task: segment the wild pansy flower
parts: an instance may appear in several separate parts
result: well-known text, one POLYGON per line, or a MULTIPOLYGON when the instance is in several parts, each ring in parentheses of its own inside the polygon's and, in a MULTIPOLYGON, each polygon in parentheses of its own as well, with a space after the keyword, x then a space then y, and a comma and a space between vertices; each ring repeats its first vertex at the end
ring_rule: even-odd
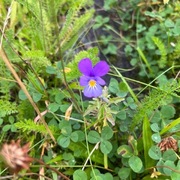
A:
POLYGON ((107 74, 109 70, 109 65, 104 61, 99 61, 94 67, 92 63, 92 61, 88 58, 84 58, 86 59, 83 59, 79 62, 78 67, 81 73, 83 74, 80 78, 80 85, 85 87, 83 92, 85 96, 90 98, 95 97, 97 97, 101 95, 102 93, 102 89, 101 85, 105 85, 105 82, 101 77, 107 74))

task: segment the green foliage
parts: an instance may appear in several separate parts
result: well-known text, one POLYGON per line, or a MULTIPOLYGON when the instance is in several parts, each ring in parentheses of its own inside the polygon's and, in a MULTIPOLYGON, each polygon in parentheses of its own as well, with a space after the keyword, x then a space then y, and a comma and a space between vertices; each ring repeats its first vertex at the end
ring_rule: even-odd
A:
MULTIPOLYGON (((14 124, 16 128, 28 134, 34 132, 40 133, 40 134, 44 135, 48 135, 48 133, 46 129, 45 129, 43 124, 36 123, 31 119, 26 119, 22 120, 19 120, 21 121, 17 122, 14 124)), ((57 130, 55 127, 51 126, 49 127, 53 134, 55 134, 57 130)))
POLYGON ((34 50, 32 51, 28 51, 24 53, 23 58, 24 59, 29 63, 30 63, 34 70, 38 73, 43 73, 45 68, 46 68, 46 67, 51 65, 51 63, 47 57, 46 57, 44 52, 39 50, 34 50))
POLYGON ((160 52, 161 56, 160 61, 159 59, 158 64, 160 68, 164 68, 166 66, 167 62, 167 50, 163 43, 160 39, 156 37, 152 37, 153 42, 155 43, 158 48, 160 52))
POLYGON ((138 124, 142 122, 143 118, 144 118, 148 115, 151 115, 155 109, 156 111, 160 106, 165 105, 167 104, 169 99, 171 95, 176 95, 177 88, 178 90, 179 88, 179 82, 178 84, 175 80, 173 83, 170 83, 163 86, 163 89, 152 90, 149 94, 149 95, 144 98, 141 103, 137 109, 137 111, 133 119, 133 123, 131 124, 131 128, 134 129, 138 124))
POLYGON ((69 63, 68 63, 66 67, 69 69, 69 73, 67 70, 66 75, 67 81, 69 82, 80 77, 81 74, 78 69, 78 65, 79 61, 85 58, 88 58, 92 60, 93 64, 96 64, 99 59, 97 56, 98 54, 98 50, 95 46, 95 48, 91 48, 86 51, 82 51, 75 55, 74 59, 69 63))
MULTIPOLYGON (((163 179, 179 179, 179 172, 180 162, 178 155, 180 145, 179 136, 180 120, 179 113, 180 91, 179 72, 178 74, 180 47, 179 39, 180 35, 180 2, 170 2, 166 5, 162 2, 150 1, 146 3, 140 0, 119 1, 115 0, 104 0, 104 4, 100 8, 91 0, 40 0, 36 2, 32 0, 2 1, 0 3, 1 18, 0 20, 2 45, 12 66, 25 86, 34 103, 30 103, 23 90, 19 88, 19 82, 15 81, 9 70, 0 58, 0 125, 2 148, 4 142, 11 139, 30 142, 29 155, 42 160, 49 166, 44 165, 48 171, 44 171, 44 178, 57 179, 60 172, 70 179, 102 179, 111 180, 115 179, 130 180, 138 179, 147 180, 152 178, 163 179), (107 85, 103 87, 101 96, 90 99, 81 95, 82 88, 77 81, 81 75, 78 68, 79 61, 85 58, 90 58, 94 66, 100 59, 101 54, 105 55, 105 59, 110 66, 109 74, 103 78, 107 85), (43 124, 39 118, 39 111, 45 120, 43 124), (88 24, 92 20, 94 18, 94 24, 88 24), (99 8, 96 13, 94 17, 95 8, 99 8), (169 147, 163 145, 168 142, 169 147), (173 139, 173 145, 169 139, 173 139), (132 66, 129 66, 128 59, 132 66), (95 42, 98 47, 94 47, 95 42)), ((22 176, 32 180, 43 165, 33 161, 30 169, 34 175, 24 172, 22 176)), ((0 175, 5 177, 9 175, 6 166, 0 162, 0 175)))
POLYGON ((143 124, 143 140, 144 152, 145 166, 146 168, 154 166, 155 162, 154 163, 153 159, 150 158, 148 153, 149 149, 153 146, 153 142, 151 138, 152 136, 152 131, 151 131, 149 119, 146 117, 148 116, 144 117, 143 124))
POLYGON ((101 137, 100 136, 96 131, 90 131, 87 138, 90 143, 95 144, 99 142, 100 142, 100 150, 101 150, 103 154, 108 154, 110 153, 112 149, 112 144, 108 141, 111 137, 112 139, 113 133, 112 129, 107 126, 106 126, 102 128, 101 137))
POLYGON ((11 101, 0 99, 0 117, 5 117, 5 116, 14 114, 18 112, 17 106, 15 102, 13 103, 9 102, 11 101))
POLYGON ((174 60, 179 59, 180 55, 179 56, 180 52, 180 42, 178 37, 177 42, 175 45, 174 51, 173 52, 170 56, 171 59, 174 60))
MULTIPOLYGON (((92 10, 88 10, 84 15, 78 16, 77 16, 80 10, 81 5, 78 9, 74 8, 71 8, 68 12, 67 17, 66 15, 66 20, 62 29, 59 35, 59 38, 61 50, 63 52, 68 49, 67 48, 71 47, 68 45, 71 44, 71 46, 76 42, 78 37, 76 37, 77 34, 80 29, 86 24, 89 19, 91 19, 94 11, 92 10)), ((83 0, 82 3, 83 5, 83 0)))

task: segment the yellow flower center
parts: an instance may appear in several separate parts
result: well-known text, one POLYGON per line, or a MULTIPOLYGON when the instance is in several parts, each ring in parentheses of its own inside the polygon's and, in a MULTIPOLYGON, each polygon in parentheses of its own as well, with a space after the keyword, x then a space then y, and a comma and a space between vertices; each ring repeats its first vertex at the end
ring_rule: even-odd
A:
POLYGON ((91 87, 95 87, 96 85, 96 81, 94 80, 90 80, 89 83, 90 88, 91 87))

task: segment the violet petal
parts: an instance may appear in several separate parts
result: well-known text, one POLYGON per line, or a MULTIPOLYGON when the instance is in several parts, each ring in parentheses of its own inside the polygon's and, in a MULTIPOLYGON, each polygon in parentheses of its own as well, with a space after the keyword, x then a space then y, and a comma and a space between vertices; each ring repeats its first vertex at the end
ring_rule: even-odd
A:
POLYGON ((78 67, 81 73, 87 76, 90 76, 92 72, 92 63, 90 59, 88 58, 84 58, 86 59, 83 59, 79 62, 78 67))
POLYGON ((106 83, 101 77, 96 77, 95 80, 96 80, 98 84, 103 85, 107 84, 106 83))
POLYGON ((104 61, 99 61, 94 67, 93 69, 95 77, 96 76, 103 76, 107 74, 109 70, 109 65, 104 61))
POLYGON ((97 97, 101 95, 102 93, 102 87, 98 84, 96 84, 96 87, 94 87, 86 86, 83 92, 85 96, 90 98, 95 97, 97 97))
POLYGON ((81 76, 79 81, 81 86, 87 86, 90 80, 91 80, 89 76, 82 75, 84 76, 81 76))

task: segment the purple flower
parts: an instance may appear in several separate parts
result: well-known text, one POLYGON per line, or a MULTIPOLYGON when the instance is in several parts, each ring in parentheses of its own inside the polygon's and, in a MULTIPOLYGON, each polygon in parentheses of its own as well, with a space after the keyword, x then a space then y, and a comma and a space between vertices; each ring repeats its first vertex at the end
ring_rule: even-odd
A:
POLYGON ((88 58, 84 58, 86 59, 83 59, 79 62, 78 67, 80 71, 83 75, 80 78, 80 85, 85 87, 83 92, 85 96, 90 98, 95 97, 97 97, 101 95, 102 93, 102 89, 101 85, 105 85, 105 81, 100 77, 103 76, 107 74, 109 70, 109 65, 104 61, 100 61, 94 66, 93 67, 91 60, 88 58))

